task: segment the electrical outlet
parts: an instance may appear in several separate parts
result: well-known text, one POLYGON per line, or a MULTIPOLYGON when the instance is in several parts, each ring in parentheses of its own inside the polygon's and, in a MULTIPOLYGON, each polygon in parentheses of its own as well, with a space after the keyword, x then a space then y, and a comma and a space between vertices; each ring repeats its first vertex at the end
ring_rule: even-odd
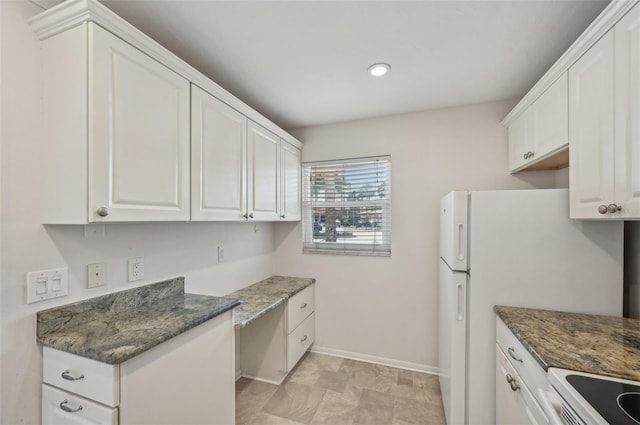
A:
POLYGON ((144 279, 144 259, 140 257, 141 258, 134 258, 128 260, 128 281, 131 282, 144 279))
POLYGON ((219 244, 218 249, 218 262, 220 263, 225 261, 225 251, 223 246, 219 244))
POLYGON ((95 263, 87 265, 87 287, 92 288, 106 285, 106 267, 105 263, 95 263))

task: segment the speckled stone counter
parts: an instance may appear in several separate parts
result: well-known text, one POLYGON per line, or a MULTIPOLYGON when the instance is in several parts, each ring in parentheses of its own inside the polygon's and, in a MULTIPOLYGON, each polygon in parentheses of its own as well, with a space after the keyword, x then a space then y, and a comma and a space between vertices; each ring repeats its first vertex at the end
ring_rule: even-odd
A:
POLYGON ((239 305, 239 300, 230 298, 189 294, 184 294, 184 277, 170 280, 98 297, 75 303, 38 312, 37 317, 37 341, 42 345, 110 364, 121 363, 155 346, 239 305))
POLYGON ((242 303, 235 311, 235 328, 243 328, 269 311, 279 306, 286 300, 316 282, 314 278, 303 278, 279 276, 273 276, 266 279, 227 295, 227 297, 239 299, 242 303))
POLYGON ((496 306, 494 311, 546 371, 550 367, 566 369, 632 380, 640 381, 640 320, 608 316, 602 316, 510 307, 496 306))

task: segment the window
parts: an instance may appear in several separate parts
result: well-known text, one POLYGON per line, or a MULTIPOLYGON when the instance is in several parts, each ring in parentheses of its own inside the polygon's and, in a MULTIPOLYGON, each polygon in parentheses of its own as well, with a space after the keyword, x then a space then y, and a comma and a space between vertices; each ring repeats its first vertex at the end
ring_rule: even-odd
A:
POLYGON ((391 203, 390 156, 303 163, 303 253, 314 253, 370 255, 390 256, 390 247, 391 225, 391 203))

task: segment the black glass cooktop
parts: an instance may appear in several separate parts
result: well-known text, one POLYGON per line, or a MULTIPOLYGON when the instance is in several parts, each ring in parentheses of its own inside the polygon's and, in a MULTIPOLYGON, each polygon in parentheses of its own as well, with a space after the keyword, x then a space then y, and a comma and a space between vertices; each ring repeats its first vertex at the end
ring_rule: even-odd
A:
POLYGON ((600 379, 579 375, 567 375, 566 379, 595 410, 610 424, 629 425, 640 425, 640 386, 621 383, 604 379, 600 379))

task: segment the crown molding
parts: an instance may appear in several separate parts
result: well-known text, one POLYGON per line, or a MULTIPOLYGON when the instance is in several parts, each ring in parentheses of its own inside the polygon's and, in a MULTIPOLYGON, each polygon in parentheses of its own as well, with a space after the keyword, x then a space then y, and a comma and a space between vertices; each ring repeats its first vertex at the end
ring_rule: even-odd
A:
POLYGON ((169 68, 194 84, 274 133, 287 142, 301 149, 303 144, 287 132, 181 59, 136 28, 96 0, 68 0, 35 16, 27 21, 40 40, 44 40, 55 35, 80 25, 85 22, 92 22, 112 33, 169 68))
POLYGON ((502 123, 506 128, 510 125, 512 121, 518 117, 563 74, 568 71, 571 66, 606 33, 628 12, 637 4, 639 0, 613 0, 578 38, 550 68, 519 102, 503 120, 502 123))

